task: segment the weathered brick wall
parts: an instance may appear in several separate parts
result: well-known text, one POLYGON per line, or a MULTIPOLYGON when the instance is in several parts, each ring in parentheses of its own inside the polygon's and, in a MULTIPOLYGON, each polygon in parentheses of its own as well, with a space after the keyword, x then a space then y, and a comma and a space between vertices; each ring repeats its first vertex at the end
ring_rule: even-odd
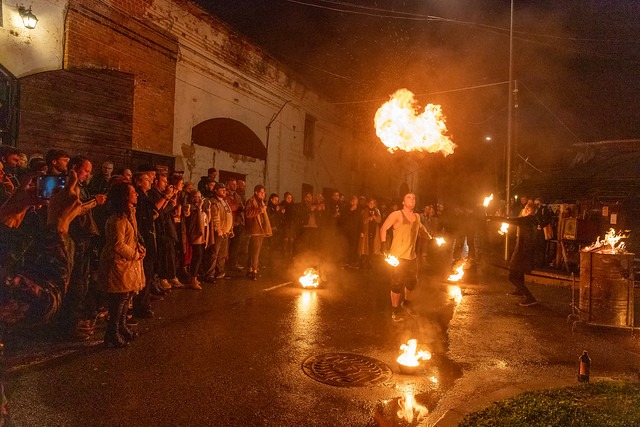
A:
POLYGON ((93 0, 71 0, 66 20, 64 68, 106 68, 134 74, 132 149, 150 151, 169 155, 173 155, 173 139, 175 72, 178 48, 176 38, 142 18, 149 1, 139 0, 114 0, 110 2, 104 2, 93 0))

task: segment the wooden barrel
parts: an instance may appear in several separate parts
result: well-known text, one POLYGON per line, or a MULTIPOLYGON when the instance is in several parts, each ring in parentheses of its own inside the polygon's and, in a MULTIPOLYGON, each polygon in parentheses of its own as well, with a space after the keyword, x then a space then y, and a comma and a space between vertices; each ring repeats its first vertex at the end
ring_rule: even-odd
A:
POLYGON ((633 326, 634 307, 633 280, 633 268, 634 254, 627 253, 619 254, 596 252, 580 252, 580 281, 579 316, 581 321, 599 325, 621 327, 633 326))

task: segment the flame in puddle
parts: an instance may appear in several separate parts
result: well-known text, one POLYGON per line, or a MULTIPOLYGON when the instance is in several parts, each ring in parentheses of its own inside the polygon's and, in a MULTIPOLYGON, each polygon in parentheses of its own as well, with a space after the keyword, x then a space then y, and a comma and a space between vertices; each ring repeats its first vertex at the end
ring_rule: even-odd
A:
POLYGON ((487 208, 489 204, 493 199, 493 194, 489 194, 491 195, 484 198, 483 206, 486 208, 487 208))
POLYGON ((455 146, 449 137, 445 135, 447 129, 440 105, 427 104, 423 113, 417 115, 418 109, 412 92, 406 89, 400 89, 393 94, 390 99, 377 110, 374 120, 377 135, 390 152, 401 150, 408 152, 413 151, 426 151, 432 153, 441 152, 446 156, 453 153, 455 146))
POLYGON ((437 246, 441 246, 446 243, 445 239, 442 237, 437 237, 435 238, 437 246))
POLYGON ((396 267, 399 265, 399 261, 395 256, 391 255, 387 255, 385 258, 385 261, 390 265, 394 267, 396 267))
POLYGON ((320 277, 318 271, 314 268, 307 268, 304 273, 299 279, 300 284, 305 288, 317 288, 319 285, 320 277))
POLYGON ((593 244, 582 249, 582 251, 587 252, 598 250, 601 253, 625 253, 625 243, 620 241, 629 237, 629 230, 616 232, 613 228, 610 228, 601 241, 599 235, 593 244))
POLYGON ((397 358, 397 362, 403 365, 415 367, 419 366, 420 360, 427 360, 431 359, 431 353, 425 350, 421 350, 417 351, 417 339, 411 339, 405 344, 401 344, 400 349, 404 352, 397 358))
POLYGON ((456 303, 460 303, 462 299, 462 292, 460 287, 458 286, 449 286, 448 289, 448 293, 451 299, 455 299, 456 303))
POLYGON ((499 231, 497 232, 501 235, 503 235, 507 233, 509 228, 509 224, 503 222, 499 231))
POLYGON ((398 418, 402 419, 409 423, 413 423, 414 419, 419 423, 428 413, 428 409, 424 406, 419 404, 415 399, 413 393, 409 392, 405 392, 403 397, 398 398, 398 409, 397 414, 398 418))

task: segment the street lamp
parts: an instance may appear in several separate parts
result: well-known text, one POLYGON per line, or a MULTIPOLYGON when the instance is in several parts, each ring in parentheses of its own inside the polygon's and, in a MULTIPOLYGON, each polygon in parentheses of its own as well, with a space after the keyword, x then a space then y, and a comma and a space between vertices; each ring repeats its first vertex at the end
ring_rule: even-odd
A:
POLYGON ((24 26, 28 29, 34 29, 38 23, 38 19, 32 12, 31 5, 28 9, 23 6, 18 6, 18 12, 22 19, 24 26))

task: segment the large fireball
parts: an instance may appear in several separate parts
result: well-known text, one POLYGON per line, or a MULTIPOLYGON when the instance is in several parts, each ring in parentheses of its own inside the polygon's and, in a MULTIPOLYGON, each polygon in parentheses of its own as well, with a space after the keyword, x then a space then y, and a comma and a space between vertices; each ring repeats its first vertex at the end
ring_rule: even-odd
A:
POLYGON ((380 107, 376 113, 374 121, 377 135, 391 153, 397 150, 427 152, 432 153, 441 152, 446 156, 453 153, 455 146, 448 135, 446 137, 447 129, 440 105, 428 104, 422 113, 418 112, 413 93, 406 89, 400 89, 392 95, 391 99, 380 107))

